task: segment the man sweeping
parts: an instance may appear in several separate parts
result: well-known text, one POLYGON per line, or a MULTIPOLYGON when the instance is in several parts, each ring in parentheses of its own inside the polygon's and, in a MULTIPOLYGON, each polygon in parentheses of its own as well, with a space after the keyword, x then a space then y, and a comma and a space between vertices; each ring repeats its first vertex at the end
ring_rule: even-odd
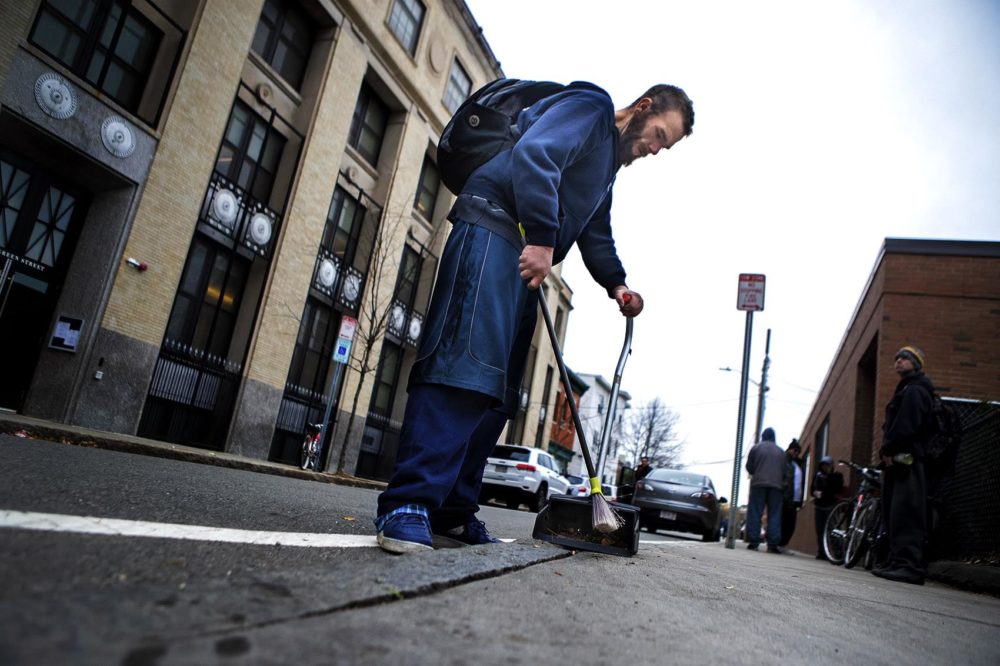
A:
POLYGON ((536 291, 552 268, 577 243, 588 271, 617 303, 623 316, 635 317, 644 309, 641 296, 626 285, 626 274, 617 255, 610 222, 611 192, 618 169, 640 158, 668 149, 693 131, 693 104, 680 87, 655 85, 627 107, 616 110, 608 94, 593 84, 576 83, 523 109, 515 120, 520 137, 511 149, 500 152, 469 176, 448 217, 454 224, 443 253, 421 343, 411 374, 396 466, 388 487, 379 497, 376 524, 379 545, 390 553, 406 553, 446 546, 493 543, 497 541, 476 516, 484 466, 508 419, 513 415, 537 314, 536 291))

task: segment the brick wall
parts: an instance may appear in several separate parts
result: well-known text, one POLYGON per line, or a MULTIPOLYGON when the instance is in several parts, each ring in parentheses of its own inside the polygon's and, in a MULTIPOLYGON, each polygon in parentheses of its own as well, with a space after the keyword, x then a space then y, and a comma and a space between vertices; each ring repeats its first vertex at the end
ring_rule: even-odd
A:
MULTIPOLYGON (((885 408, 899 380, 892 367, 896 350, 906 344, 919 346, 927 357, 925 370, 943 395, 980 400, 1000 400, 1000 243, 974 243, 967 246, 949 241, 887 241, 883 256, 875 270, 803 430, 800 440, 811 445, 825 418, 830 417, 830 454, 834 459, 848 458, 865 465, 873 460, 880 442, 885 408), (874 383, 864 368, 873 347, 875 354, 874 383), (866 408, 874 420, 859 411, 866 408)), ((812 505, 807 503, 802 512, 791 547, 815 553, 812 505)), ((813 475, 819 460, 813 456, 809 477, 813 475)), ((852 488, 854 480, 845 472, 845 480, 852 488)))

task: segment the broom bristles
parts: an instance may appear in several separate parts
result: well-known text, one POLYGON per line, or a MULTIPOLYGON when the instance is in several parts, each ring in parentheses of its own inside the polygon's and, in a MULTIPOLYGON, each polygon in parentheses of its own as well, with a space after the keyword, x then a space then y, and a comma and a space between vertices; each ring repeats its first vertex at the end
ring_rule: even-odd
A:
POLYGON ((606 533, 615 532, 623 526, 625 521, 614 511, 605 497, 600 493, 595 493, 591 495, 592 501, 592 524, 594 529, 599 532, 606 533))

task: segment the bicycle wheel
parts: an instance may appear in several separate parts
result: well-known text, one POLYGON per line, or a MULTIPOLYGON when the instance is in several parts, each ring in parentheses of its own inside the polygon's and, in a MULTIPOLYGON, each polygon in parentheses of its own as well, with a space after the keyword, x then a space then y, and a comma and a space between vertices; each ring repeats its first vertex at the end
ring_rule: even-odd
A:
POLYGON ((851 512, 851 504, 845 501, 836 505, 831 512, 826 522, 823 537, 823 548, 827 558, 832 564, 843 564, 851 512))
POLYGON ((877 507, 874 499, 869 498, 865 500, 854 519, 853 524, 849 526, 849 531, 845 553, 844 564, 845 568, 852 568, 859 562, 869 544, 870 538, 876 529, 876 513, 877 507))
POLYGON ((868 570, 884 565, 888 558, 888 538, 882 520, 882 511, 880 499, 876 498, 874 500, 873 515, 874 517, 872 522, 873 528, 869 533, 868 538, 868 546, 864 558, 864 567, 868 570))

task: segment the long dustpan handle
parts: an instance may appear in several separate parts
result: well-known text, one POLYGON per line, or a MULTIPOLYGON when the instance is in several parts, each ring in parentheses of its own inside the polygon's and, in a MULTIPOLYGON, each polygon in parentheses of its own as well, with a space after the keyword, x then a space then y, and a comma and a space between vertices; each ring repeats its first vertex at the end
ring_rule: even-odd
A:
MULTIPOLYGON (((616 369, 612 387, 611 395, 598 449, 598 466, 602 468, 607 454, 607 450, 610 438, 610 432, 613 426, 613 419, 616 411, 622 376, 625 364, 631 351, 631 344, 633 332, 633 318, 629 317, 626 320, 626 332, 623 346, 616 369)), ((625 293, 625 300, 627 304, 631 299, 630 294, 625 293)))
POLYGON ((601 494, 600 485, 586 440, 582 424, 574 398, 567 370, 565 366, 554 326, 540 287, 536 291, 538 300, 558 365, 566 396, 566 401, 570 408, 580 443, 586 467, 591 480, 592 494, 601 494))

